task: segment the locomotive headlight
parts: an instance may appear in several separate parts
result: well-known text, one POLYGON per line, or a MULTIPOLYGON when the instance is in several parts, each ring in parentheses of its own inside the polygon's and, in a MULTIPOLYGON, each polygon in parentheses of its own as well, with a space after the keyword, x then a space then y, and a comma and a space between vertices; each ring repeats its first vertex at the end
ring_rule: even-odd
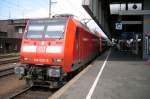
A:
POLYGON ((56 59, 58 58, 53 58, 52 61, 56 63, 59 63, 63 61, 63 59, 58 59, 60 58, 56 59))
POLYGON ((25 62, 30 61, 30 58, 26 57, 24 57, 23 60, 25 62))
POLYGON ((25 61, 28 61, 30 59, 26 57, 22 59, 25 61))
POLYGON ((51 77, 60 77, 60 68, 48 68, 47 73, 48 76, 51 77))

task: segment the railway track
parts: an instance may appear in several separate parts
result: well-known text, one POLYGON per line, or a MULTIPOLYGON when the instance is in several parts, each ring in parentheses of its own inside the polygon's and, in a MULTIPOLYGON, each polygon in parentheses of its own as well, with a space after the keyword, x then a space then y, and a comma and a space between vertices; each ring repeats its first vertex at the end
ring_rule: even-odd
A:
POLYGON ((14 67, 10 67, 12 68, 8 68, 6 69, 0 70, 0 77, 6 76, 9 75, 14 74, 14 67))
POLYGON ((19 60, 19 57, 15 57, 13 58, 1 59, 0 60, 0 65, 11 63, 20 61, 19 60))
POLYGON ((0 54, 0 59, 13 57, 18 57, 19 55, 19 53, 13 53, 13 54, 1 55, 0 54))
POLYGON ((38 87, 30 87, 25 89, 24 89, 20 91, 17 93, 16 93, 6 99, 46 99, 54 93, 54 92, 49 89, 50 88, 38 87))
POLYGON ((22 94, 26 92, 32 88, 30 87, 25 89, 24 89, 18 92, 7 98, 8 99, 13 99, 22 94))
POLYGON ((7 58, 9 58, 12 57, 10 58, 17 57, 19 56, 8 55, 6 56, 0 56, 0 59, 7 58))
MULTIPOLYGON (((11 95, 6 98, 7 99, 48 99, 48 97, 52 96, 55 92, 59 90, 60 89, 54 89, 52 90, 48 88, 42 87, 37 86, 39 87, 34 86, 36 87, 29 87, 14 93, 14 94, 11 95)), ((80 72, 75 72, 72 76, 72 77, 68 79, 68 81, 72 79, 76 74, 77 73, 81 72, 79 71, 80 72)), ((80 69, 83 70, 83 68, 80 69)), ((87 66, 86 64, 85 67, 87 66)))

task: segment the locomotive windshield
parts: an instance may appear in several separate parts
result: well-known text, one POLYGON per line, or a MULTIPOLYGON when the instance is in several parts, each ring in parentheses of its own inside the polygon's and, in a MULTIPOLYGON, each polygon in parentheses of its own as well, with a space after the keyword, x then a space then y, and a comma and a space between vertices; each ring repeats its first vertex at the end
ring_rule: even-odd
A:
POLYGON ((45 38, 63 38, 63 33, 64 35, 63 31, 64 33, 64 25, 48 25, 45 33, 45 38))
POLYGON ((49 39, 54 38, 52 39, 58 38, 62 38, 64 37, 64 33, 65 29, 66 19, 59 19, 55 20, 57 19, 53 20, 43 19, 41 20, 32 20, 30 21, 28 26, 27 33, 26 37, 29 38, 34 39, 34 38, 38 39, 43 38, 51 38, 49 39))
POLYGON ((40 25, 30 25, 28 28, 27 38, 42 38, 42 34, 44 31, 44 26, 40 25))

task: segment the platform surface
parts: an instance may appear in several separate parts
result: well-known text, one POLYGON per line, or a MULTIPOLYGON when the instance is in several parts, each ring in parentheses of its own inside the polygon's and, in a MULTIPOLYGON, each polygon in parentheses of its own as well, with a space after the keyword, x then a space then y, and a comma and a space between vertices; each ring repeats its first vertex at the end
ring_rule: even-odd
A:
POLYGON ((127 52, 121 52, 111 49, 110 54, 110 56, 108 51, 106 52, 100 56, 93 62, 88 66, 90 66, 75 82, 69 85, 64 86, 67 87, 65 91, 62 87, 61 91, 53 95, 50 99, 55 99, 57 96, 57 99, 150 99, 150 65, 145 63, 147 62, 143 60, 142 59, 135 55, 133 55, 127 52), (101 73, 97 82, 93 88, 94 85, 93 85, 100 71, 101 71, 101 73), (106 62, 105 59, 109 55, 108 60, 106 62), (104 60, 106 63, 105 66, 104 65, 104 60), (60 94, 58 96, 58 93, 62 93, 60 94), (102 68, 104 66, 103 71, 102 68))

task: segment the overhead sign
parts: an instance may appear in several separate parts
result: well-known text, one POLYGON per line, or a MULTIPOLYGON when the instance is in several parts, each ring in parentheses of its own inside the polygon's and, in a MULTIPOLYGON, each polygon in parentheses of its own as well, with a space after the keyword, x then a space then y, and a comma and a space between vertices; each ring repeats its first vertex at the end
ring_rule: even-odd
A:
POLYGON ((116 30, 122 30, 122 23, 117 23, 115 24, 116 26, 116 30))

